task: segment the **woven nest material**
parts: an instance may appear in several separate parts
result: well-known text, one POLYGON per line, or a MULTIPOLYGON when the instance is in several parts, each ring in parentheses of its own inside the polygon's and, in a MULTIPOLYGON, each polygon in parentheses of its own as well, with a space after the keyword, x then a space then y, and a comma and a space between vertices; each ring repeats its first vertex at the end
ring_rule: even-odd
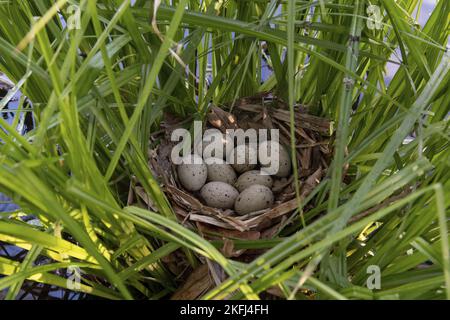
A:
MULTIPOLYGON (((275 203, 271 208, 241 216, 236 214, 233 210, 223 210, 207 206, 202 201, 198 192, 191 193, 184 189, 178 181, 175 165, 171 164, 170 157, 172 148, 175 144, 170 139, 172 131, 185 125, 186 121, 167 117, 162 124, 163 129, 154 139, 160 142, 156 148, 150 151, 150 168, 159 179, 162 187, 181 223, 196 230, 205 237, 209 239, 268 239, 277 234, 279 230, 292 220, 297 213, 298 203, 295 192, 294 176, 278 180, 274 184, 275 203)), ((311 115, 301 106, 297 106, 295 112, 295 129, 296 141, 300 142, 296 148, 299 172, 299 179, 302 200, 308 196, 319 183, 324 176, 329 165, 331 157, 330 141, 332 133, 332 124, 329 120, 311 115)), ((228 129, 280 129, 280 143, 289 149, 290 143, 290 113, 285 103, 279 99, 259 96, 250 98, 245 98, 235 103, 232 112, 224 111, 231 109, 212 107, 207 117, 206 129, 211 128, 216 128, 224 132, 228 129)), ((148 205, 148 198, 141 194, 145 199, 148 205)))

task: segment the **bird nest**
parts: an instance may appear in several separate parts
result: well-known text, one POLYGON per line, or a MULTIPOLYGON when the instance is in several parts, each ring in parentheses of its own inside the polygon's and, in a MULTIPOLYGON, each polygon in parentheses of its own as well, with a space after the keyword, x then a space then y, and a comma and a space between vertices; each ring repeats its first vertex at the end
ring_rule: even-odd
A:
MULTIPOLYGON (((207 206, 201 199, 199 192, 190 192, 183 188, 178 179, 176 167, 170 160, 171 151, 175 143, 170 141, 172 130, 186 126, 192 119, 181 121, 167 114, 161 125, 163 129, 152 136, 154 148, 150 148, 149 165, 159 181, 180 222, 189 228, 194 229, 208 239, 270 239, 276 235, 298 215, 299 200, 296 196, 294 179, 298 179, 300 187, 300 200, 306 198, 320 182, 324 176, 329 165, 331 157, 330 141, 332 134, 332 124, 329 120, 308 114, 306 108, 302 106, 295 106, 295 123, 296 153, 298 164, 298 176, 294 177, 293 173, 287 178, 275 180, 272 190, 275 196, 275 202, 271 208, 244 215, 238 215, 232 209, 223 210, 207 206)), ((227 129, 279 129, 279 142, 292 152, 289 147, 291 143, 290 120, 290 113, 286 104, 281 100, 273 97, 263 96, 242 99, 236 102, 233 107, 212 107, 207 115, 205 129, 216 128, 225 133, 227 129)), ((137 194, 152 208, 149 198, 143 192, 142 188, 136 187, 137 194)))

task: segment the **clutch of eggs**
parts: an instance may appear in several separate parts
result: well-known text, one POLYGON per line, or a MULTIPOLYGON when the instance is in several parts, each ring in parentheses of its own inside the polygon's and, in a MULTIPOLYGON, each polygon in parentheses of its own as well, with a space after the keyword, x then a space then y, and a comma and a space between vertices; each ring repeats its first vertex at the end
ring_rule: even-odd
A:
MULTIPOLYGON (((200 196, 208 206, 223 209, 234 209, 237 214, 242 215, 266 209, 272 206, 274 202, 274 196, 271 189, 274 183, 272 176, 279 177, 288 177, 291 171, 291 160, 289 154, 283 146, 273 141, 263 141, 259 145, 249 144, 238 145, 225 158, 230 160, 232 164, 227 163, 223 158, 215 156, 204 159, 199 155, 198 144, 194 146, 195 153, 184 157, 182 164, 177 167, 179 181, 186 190, 193 192, 199 191, 200 196), (278 157, 272 157, 272 151, 278 152, 278 157), (275 172, 269 172, 271 168, 278 168, 275 172), (256 169, 259 165, 261 169, 256 169)), ((225 150, 226 135, 223 135, 223 140, 208 143, 216 143, 225 150)))

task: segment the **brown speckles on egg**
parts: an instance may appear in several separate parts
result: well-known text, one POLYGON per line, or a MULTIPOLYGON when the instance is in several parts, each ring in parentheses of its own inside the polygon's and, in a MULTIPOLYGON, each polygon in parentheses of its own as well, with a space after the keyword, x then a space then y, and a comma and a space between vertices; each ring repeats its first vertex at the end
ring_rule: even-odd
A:
POLYGON ((273 182, 273 181, 271 177, 267 175, 262 175, 260 171, 258 170, 252 170, 244 173, 238 178, 236 184, 236 188, 241 192, 247 188, 252 185, 261 185, 266 186, 271 189, 273 182))
POLYGON ((242 144, 233 149, 228 156, 229 161, 236 172, 241 173, 251 170, 257 166, 257 146, 249 144, 242 144))
POLYGON ((218 181, 210 182, 203 186, 200 192, 201 195, 207 205, 213 207, 223 209, 230 209, 233 207, 235 200, 239 195, 238 191, 230 185, 226 183, 218 181))
POLYGON ((195 191, 200 190, 205 183, 207 178, 207 173, 206 166, 202 159, 197 155, 188 155, 182 159, 182 163, 177 168, 178 177, 183 187, 189 191, 195 191))
POLYGON ((274 141, 263 141, 259 146, 258 157, 259 155, 259 161, 263 168, 275 167, 274 168, 278 167, 278 170, 275 172, 270 172, 271 176, 273 174, 278 177, 286 177, 290 175, 291 169, 291 160, 289 154, 283 146, 278 143, 274 141), (274 150, 279 149, 278 157, 272 158, 272 146, 276 146, 274 150))
POLYGON ((237 198, 234 206, 236 213, 243 215, 253 212, 262 210, 268 208, 272 205, 274 201, 274 197, 272 192, 267 186, 261 185, 252 185, 245 189, 237 198))
POLYGON ((224 163, 222 159, 214 158, 210 158, 205 160, 207 167, 207 171, 208 181, 219 181, 227 183, 231 185, 235 183, 237 177, 235 172, 231 166, 231 165, 224 163))

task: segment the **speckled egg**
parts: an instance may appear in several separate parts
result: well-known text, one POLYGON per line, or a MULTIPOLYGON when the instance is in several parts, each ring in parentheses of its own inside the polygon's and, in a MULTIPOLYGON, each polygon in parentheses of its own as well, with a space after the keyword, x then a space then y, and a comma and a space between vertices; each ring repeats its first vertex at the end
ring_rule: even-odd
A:
POLYGON ((236 172, 241 173, 254 169, 257 165, 257 147, 250 144, 242 144, 234 148, 229 155, 229 161, 236 172))
POLYGON ((223 209, 232 209, 236 199, 239 195, 239 192, 232 186, 224 182, 218 181, 210 182, 204 185, 200 192, 201 196, 205 202, 208 206, 223 209))
POLYGON ((247 188, 251 186, 256 184, 259 185, 263 185, 269 188, 271 188, 273 183, 273 179, 268 175, 263 175, 260 170, 252 170, 244 173, 238 178, 236 183, 235 185, 239 192, 241 192, 247 188))
POLYGON ((202 158, 195 154, 186 156, 182 158, 182 164, 178 165, 177 170, 179 180, 182 185, 186 189, 190 191, 198 191, 203 187, 206 182, 207 178, 207 167, 202 158))
POLYGON ((227 164, 223 159, 215 158, 209 158, 204 160, 207 166, 207 181, 220 181, 232 185, 236 182, 237 177, 235 172, 231 165, 227 164))
POLYGON ((279 177, 286 177, 290 175, 291 169, 291 159, 288 153, 284 147, 277 142, 273 141, 263 141, 259 146, 258 154, 258 158, 263 170, 272 175, 279 177), (275 150, 275 153, 272 158, 272 149, 275 150), (278 157, 275 155, 278 149, 278 157))
POLYGON ((253 185, 243 190, 236 199, 234 206, 235 211, 239 214, 244 215, 249 213, 266 209, 272 206, 274 202, 274 196, 271 190, 267 186, 261 185, 253 185))

